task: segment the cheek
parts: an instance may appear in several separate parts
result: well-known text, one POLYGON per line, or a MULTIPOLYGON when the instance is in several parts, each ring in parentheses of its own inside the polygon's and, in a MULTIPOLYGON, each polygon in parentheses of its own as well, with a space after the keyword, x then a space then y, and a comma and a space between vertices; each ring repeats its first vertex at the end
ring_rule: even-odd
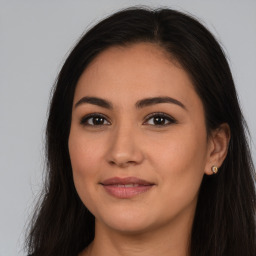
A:
POLYGON ((70 144, 69 148, 69 152, 73 171, 75 174, 83 176, 89 175, 95 172, 95 170, 96 164, 98 160, 97 156, 98 154, 97 149, 93 150, 92 148, 86 147, 82 145, 76 144, 70 144))
POLYGON ((77 133, 71 133, 69 140, 69 152, 70 156, 73 175, 74 183, 78 194, 81 199, 85 205, 89 205, 92 200, 90 197, 90 191, 94 190, 98 186, 96 186, 98 181, 97 176, 99 169, 100 147, 89 143, 88 140, 83 139, 83 136, 72 135, 77 133))
POLYGON ((97 139, 97 135, 87 136, 83 129, 75 125, 70 127, 71 129, 68 144, 69 152, 74 176, 78 175, 83 177, 84 176, 89 176, 95 172, 99 163, 99 159, 101 156, 101 152, 102 148, 97 139))
POLYGON ((190 169, 201 172, 205 164, 207 152, 207 147, 206 134, 203 129, 200 130, 193 127, 190 127, 185 129, 177 129, 170 133, 169 135, 161 137, 157 137, 155 140, 151 141, 151 145, 148 145, 146 148, 150 149, 149 155, 154 158, 152 160, 156 166, 158 164, 165 167, 163 168, 173 173, 186 173, 190 169))
POLYGON ((189 203, 191 201, 196 197, 203 177, 206 161, 206 140, 202 135, 204 131, 196 133, 191 129, 179 131, 172 134, 164 141, 155 144, 151 149, 151 156, 155 156, 151 160, 154 167, 159 176, 160 183, 163 191, 163 195, 167 195, 165 204, 172 203, 177 205, 189 203), (168 196, 172 194, 172 197, 168 196))

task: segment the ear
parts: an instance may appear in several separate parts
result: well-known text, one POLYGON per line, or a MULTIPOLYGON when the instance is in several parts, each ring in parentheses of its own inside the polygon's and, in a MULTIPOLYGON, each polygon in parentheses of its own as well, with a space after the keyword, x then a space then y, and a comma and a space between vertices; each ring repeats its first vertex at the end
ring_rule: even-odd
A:
POLYGON ((213 175, 212 166, 216 166, 218 169, 221 166, 228 152, 228 148, 230 139, 230 129, 228 124, 226 123, 222 123, 218 128, 211 132, 210 137, 209 135, 208 143, 207 160, 205 168, 205 174, 209 175, 213 175))

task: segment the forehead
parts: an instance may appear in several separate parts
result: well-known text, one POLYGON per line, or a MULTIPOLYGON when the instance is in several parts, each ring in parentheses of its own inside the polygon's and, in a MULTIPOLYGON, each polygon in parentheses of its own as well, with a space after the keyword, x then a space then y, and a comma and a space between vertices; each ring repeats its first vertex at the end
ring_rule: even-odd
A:
POLYGON ((75 93, 75 101, 84 96, 100 96, 123 104, 130 101, 135 101, 143 97, 166 96, 175 97, 187 104, 193 104, 193 101, 200 100, 195 91, 192 83, 186 71, 163 49, 159 46, 151 43, 138 43, 129 46, 121 47, 118 46, 109 48, 97 56, 85 70, 79 79, 75 93))

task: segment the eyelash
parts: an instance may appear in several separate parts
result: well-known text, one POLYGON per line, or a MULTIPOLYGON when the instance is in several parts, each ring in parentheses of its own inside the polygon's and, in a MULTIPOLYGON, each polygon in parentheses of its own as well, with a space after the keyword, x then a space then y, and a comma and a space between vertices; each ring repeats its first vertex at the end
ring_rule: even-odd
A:
POLYGON ((146 117, 146 122, 147 122, 151 119, 158 117, 163 118, 165 120, 164 124, 147 124, 150 125, 159 127, 163 126, 167 126, 172 124, 176 124, 177 122, 174 118, 169 115, 166 114, 161 112, 156 112, 151 114, 146 117), (166 121, 167 119, 168 123, 166 125, 166 121))
MULTIPOLYGON (((90 114, 85 116, 81 119, 80 124, 86 126, 99 126, 106 125, 106 124, 96 125, 90 124, 88 124, 88 120, 89 120, 93 118, 102 118, 106 120, 108 119, 103 115, 99 113, 92 113, 94 114, 90 114)), ((108 123, 109 123, 111 122, 108 121, 108 123)), ((107 124, 108 125, 110 124, 107 124)))
MULTIPOLYGON (((110 125, 111 123, 109 122, 107 117, 99 113, 95 113, 84 116, 81 120, 80 123, 80 124, 86 126, 96 126, 100 127, 104 125, 110 125), (102 124, 94 125, 96 124, 89 124, 88 121, 94 118, 100 118, 104 119, 104 123, 102 124), (106 120, 108 123, 109 124, 104 124, 105 122, 106 120)), ((143 124, 151 119, 156 118, 156 117, 161 118, 164 120, 164 124, 147 124, 145 125, 149 125, 159 127, 164 127, 172 124, 176 124, 177 122, 174 118, 164 113, 160 112, 156 112, 151 114, 146 117, 146 120, 143 124), (166 124, 166 119, 169 122, 167 123, 166 124)))

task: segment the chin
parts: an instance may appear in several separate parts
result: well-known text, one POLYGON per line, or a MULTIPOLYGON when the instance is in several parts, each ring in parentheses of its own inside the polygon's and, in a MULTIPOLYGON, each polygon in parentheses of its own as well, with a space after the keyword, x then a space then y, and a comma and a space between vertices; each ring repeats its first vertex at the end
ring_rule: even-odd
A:
POLYGON ((157 226, 157 221, 152 218, 152 216, 148 216, 144 211, 144 213, 133 211, 120 211, 119 213, 113 214, 113 212, 104 215, 103 217, 99 218, 96 217, 96 225, 102 225, 114 231, 119 232, 125 234, 140 234, 146 232, 150 230, 155 226, 157 226))
POLYGON ((115 223, 109 223, 109 225, 108 227, 116 232, 121 233, 127 235, 132 235, 141 234, 146 232, 150 230, 151 225, 146 223, 142 223, 137 221, 130 222, 126 221, 120 222, 115 221, 115 223))

